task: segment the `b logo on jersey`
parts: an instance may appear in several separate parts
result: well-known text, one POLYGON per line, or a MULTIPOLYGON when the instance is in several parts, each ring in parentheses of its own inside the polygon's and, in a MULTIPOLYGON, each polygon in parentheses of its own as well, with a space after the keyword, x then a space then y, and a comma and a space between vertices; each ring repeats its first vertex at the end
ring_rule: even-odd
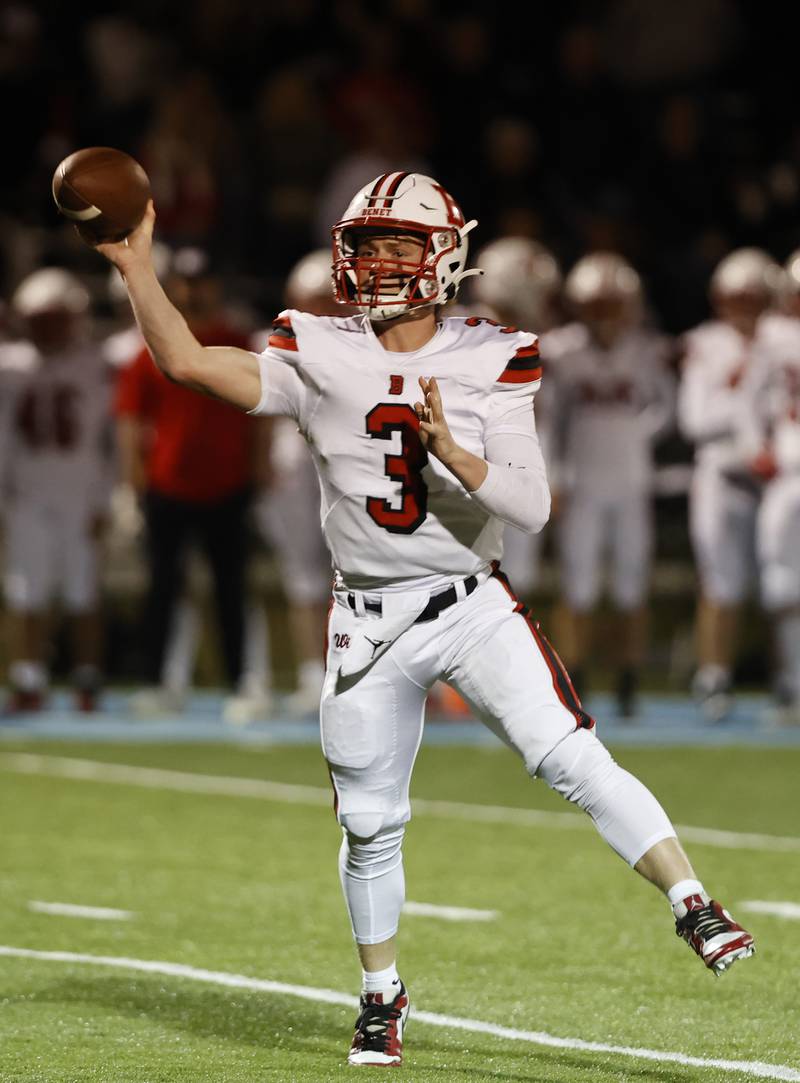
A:
POLYGON ((390 375, 389 380, 389 394, 396 395, 401 395, 404 387, 404 377, 401 375, 390 375))

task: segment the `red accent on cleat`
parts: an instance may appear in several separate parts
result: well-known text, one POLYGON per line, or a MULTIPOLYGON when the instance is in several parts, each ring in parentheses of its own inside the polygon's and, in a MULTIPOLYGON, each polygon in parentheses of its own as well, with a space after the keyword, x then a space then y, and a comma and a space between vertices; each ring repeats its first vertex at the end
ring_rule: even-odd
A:
POLYGON ((676 921, 676 934, 686 940, 709 969, 719 976, 737 960, 751 956, 755 950, 754 940, 751 934, 738 924, 719 902, 712 900, 705 904, 700 896, 688 896, 683 902, 688 912, 676 921))
POLYGON ((360 1010, 347 1062, 354 1066, 373 1066, 396 1067, 402 1064, 404 1026, 409 1013, 410 1003, 406 989, 401 981, 399 991, 392 1002, 384 1005, 382 993, 363 993, 360 1000, 360 1010))

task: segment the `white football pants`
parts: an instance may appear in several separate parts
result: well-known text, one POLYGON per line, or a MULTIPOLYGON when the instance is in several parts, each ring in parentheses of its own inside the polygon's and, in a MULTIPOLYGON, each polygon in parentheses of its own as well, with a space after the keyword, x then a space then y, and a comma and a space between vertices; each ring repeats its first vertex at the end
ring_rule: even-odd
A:
MULTIPOLYGON (((345 832, 339 866, 355 939, 363 944, 380 943, 395 934, 405 894, 401 850, 404 825, 410 818, 409 783, 421 737, 427 691, 440 678, 452 684, 470 704, 476 715, 523 759, 527 770, 588 812, 606 841, 633 866, 655 843, 676 834, 662 808, 645 787, 617 765, 591 731, 593 721, 582 708, 558 656, 499 572, 431 621, 411 624, 357 680, 342 680, 337 674, 359 635, 370 639, 372 617, 368 609, 355 624, 345 591, 336 591, 330 618, 326 677, 321 706, 321 741, 334 786, 337 817, 345 832)), ((362 596, 369 604, 380 596, 368 593, 362 596)))
POLYGON ((729 482, 717 469, 700 466, 694 472, 689 495, 689 517, 690 533, 700 582, 704 596, 713 603, 731 606, 743 602, 756 576, 755 537, 758 502, 756 492, 729 482))
POLYGON ((55 599, 60 599, 66 611, 75 614, 91 611, 97 605, 99 597, 99 549, 97 541, 91 536, 91 520, 83 508, 65 503, 58 507, 50 507, 29 501, 12 501, 6 511, 6 561, 4 584, 6 604, 13 612, 41 612, 55 599))
POLYGON ((638 608, 645 599, 649 579, 652 545, 652 511, 649 493, 635 491, 630 494, 609 494, 577 491, 567 496, 566 507, 560 525, 561 589, 571 609, 583 612, 593 609, 598 602, 603 584, 603 562, 607 552, 610 564, 610 596, 616 608, 626 611, 638 608))

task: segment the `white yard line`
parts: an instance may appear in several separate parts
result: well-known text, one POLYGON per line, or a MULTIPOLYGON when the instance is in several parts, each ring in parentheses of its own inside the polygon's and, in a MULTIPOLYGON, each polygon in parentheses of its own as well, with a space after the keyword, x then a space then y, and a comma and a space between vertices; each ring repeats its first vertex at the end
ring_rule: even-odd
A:
MULTIPOLYGON (((115 764, 98 761, 24 753, 0 753, 0 770, 11 772, 194 793, 211 794, 317 806, 331 806, 333 798, 331 789, 253 779, 203 774, 156 768, 115 764)), ((541 827, 577 830, 594 830, 589 818, 577 812, 558 812, 417 798, 412 801, 414 815, 488 823, 501 823, 527 827, 541 827)), ((725 849, 743 849, 787 853, 800 853, 800 837, 731 831, 688 825, 676 825, 676 829, 684 841, 725 849)))
MULTIPOLYGON (((692 1056, 684 1053, 559 1037, 542 1032, 520 1030, 478 1020, 438 1014, 414 1009, 413 1018, 415 1022, 480 1034, 547 1047, 608 1054, 663 1063, 672 1063, 701 1068, 714 1068, 761 1078, 800 1083, 800 1071, 789 1066, 755 1061, 740 1061, 692 1056)), ((211 984, 277 994, 348 1007, 355 1010, 358 998, 331 990, 296 985, 228 973, 207 970, 170 962, 101 956, 59 951, 41 951, 0 945, 0 956, 73 964, 83 964, 157 974, 211 984)))
POLYGON ((51 915, 104 920, 117 920, 122 921, 129 920, 135 916, 132 911, 114 908, 98 907, 58 902, 49 902, 38 900, 30 900, 27 907, 31 911, 51 915))
POLYGON ((453 922, 468 922, 473 921, 486 922, 494 920, 499 916, 498 911, 444 906, 410 901, 406 901, 403 906, 403 911, 406 915, 436 918, 453 922))
POLYGON ((749 900, 738 904, 737 909, 795 920, 800 920, 800 904, 786 901, 749 900))

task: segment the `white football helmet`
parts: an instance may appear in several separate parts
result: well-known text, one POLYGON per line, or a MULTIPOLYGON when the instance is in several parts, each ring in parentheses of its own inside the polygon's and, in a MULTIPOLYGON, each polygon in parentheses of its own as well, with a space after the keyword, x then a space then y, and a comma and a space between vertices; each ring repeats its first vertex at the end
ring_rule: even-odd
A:
POLYGON ((562 274, 556 259, 546 247, 537 241, 524 237, 510 236, 491 241, 478 252, 476 258, 484 273, 472 284, 472 296, 477 303, 486 305, 499 312, 508 313, 514 322, 525 328, 544 330, 550 318, 548 308, 562 285, 562 274))
POLYGON ((783 272, 779 264, 764 250, 753 247, 744 247, 732 251, 719 262, 712 275, 710 283, 711 294, 717 297, 725 297, 742 294, 753 294, 774 297, 780 288, 783 272))
POLYGON ((287 305, 292 308, 303 309, 307 304, 323 298, 333 303, 333 287, 331 254, 330 249, 320 248, 309 253, 296 263, 289 274, 285 287, 285 294, 287 305))
POLYGON ((378 177, 359 191, 349 205, 342 219, 332 228, 334 293, 337 302, 351 305, 374 321, 392 319, 414 308, 443 304, 453 299, 463 278, 482 272, 465 269, 468 247, 465 236, 478 224, 475 220, 465 223, 462 211, 443 187, 430 177, 415 173, 393 172, 378 177), (357 250, 360 231, 417 234, 423 243, 419 261, 358 258, 357 250))
POLYGON ((88 290, 75 275, 61 268, 47 267, 33 272, 18 285, 12 297, 12 307, 19 316, 27 318, 54 311, 64 312, 77 317, 86 313, 90 305, 90 296, 88 290))
POLYGON ((789 255, 783 266, 784 275, 783 284, 786 293, 792 296, 797 296, 800 292, 800 247, 789 255))
POLYGON ((573 267, 567 276, 564 289, 568 302, 575 306, 581 306, 600 300, 612 300, 625 302, 632 305, 640 303, 642 299, 642 287, 639 275, 626 259, 617 253, 600 251, 588 254, 580 259, 573 267))

